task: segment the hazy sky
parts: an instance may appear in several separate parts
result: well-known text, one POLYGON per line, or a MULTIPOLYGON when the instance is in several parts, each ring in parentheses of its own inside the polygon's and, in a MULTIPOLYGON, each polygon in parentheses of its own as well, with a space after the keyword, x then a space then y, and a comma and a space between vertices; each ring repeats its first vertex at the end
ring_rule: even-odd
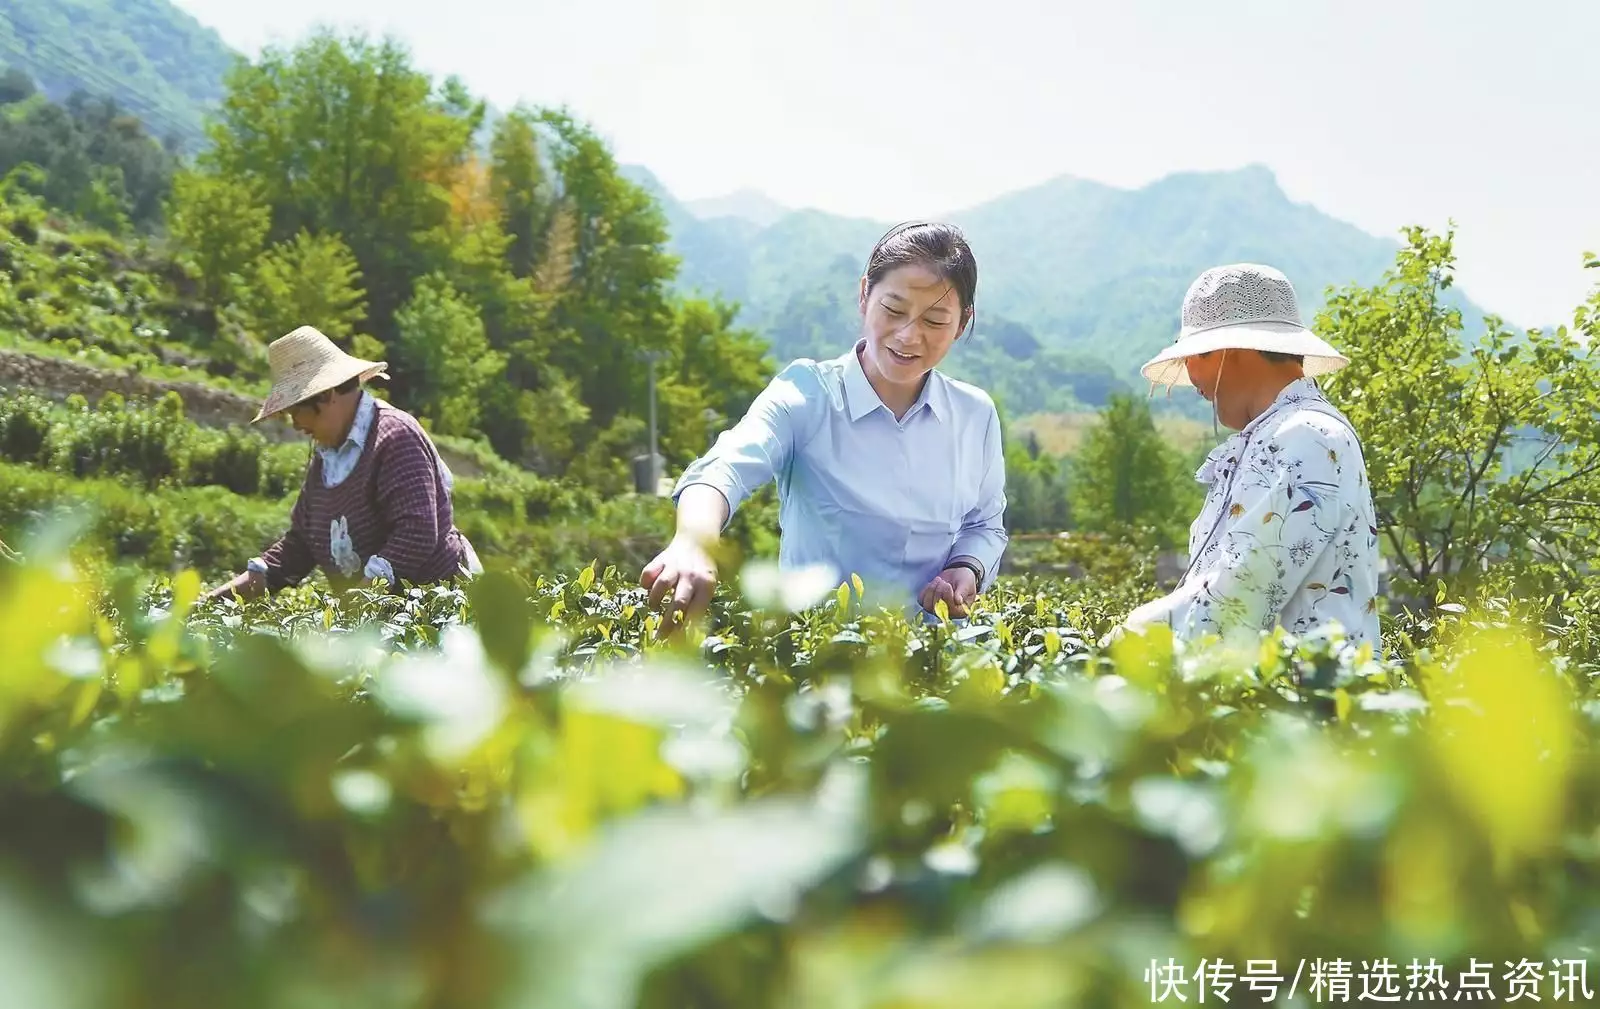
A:
POLYGON ((1266 164, 1291 196, 1385 237, 1411 222, 1437 227, 1456 219, 1460 283, 1481 304, 1522 326, 1566 321, 1600 273, 1581 270, 1581 252, 1600 249, 1600 96, 1595 80, 1600 1, 1235 0, 1229 4, 1157 0, 1053 4, 1023 0, 661 0, 451 0, 175 0, 237 48, 253 54, 266 42, 293 42, 317 24, 399 36, 430 73, 454 73, 497 106, 566 104, 610 141, 619 160, 647 165, 679 197, 697 199, 749 186, 788 204, 885 219, 951 212, 1063 173, 1133 187, 1174 171, 1266 164))

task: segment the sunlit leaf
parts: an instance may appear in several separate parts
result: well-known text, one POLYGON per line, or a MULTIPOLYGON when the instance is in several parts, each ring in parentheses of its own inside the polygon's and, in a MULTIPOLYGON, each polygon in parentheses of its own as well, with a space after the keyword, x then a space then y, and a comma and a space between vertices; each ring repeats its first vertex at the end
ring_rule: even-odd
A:
POLYGON ((533 609, 523 589, 510 575, 488 571, 468 588, 468 597, 476 617, 476 627, 486 654, 502 672, 515 677, 526 663, 531 652, 534 621, 533 609))
POLYGON ((762 914, 785 915, 799 895, 849 858, 861 843, 854 811, 782 799, 754 800, 733 811, 700 813, 687 808, 650 810, 602 831, 593 844, 541 877, 504 894, 488 911, 491 921, 517 938, 521 975, 496 1004, 567 1009, 623 1009, 634 1004, 638 982, 651 967, 762 914))
POLYGON ((1493 840, 1498 854, 1508 860, 1536 853, 1552 844, 1565 814, 1564 787, 1574 753, 1574 717, 1570 693, 1563 681, 1551 672, 1527 640, 1508 631, 1477 631, 1462 643, 1463 653, 1454 671, 1437 670, 1428 680, 1436 698, 1430 720, 1430 736, 1441 772, 1460 802, 1473 813, 1493 840))
POLYGON ((428 743, 436 758, 447 762, 462 758, 500 723, 508 705, 509 691, 504 678, 492 672, 477 636, 469 629, 454 626, 445 632, 440 654, 411 656, 389 666, 374 686, 374 693, 393 713, 425 723, 428 743))
POLYGON ((1081 869, 1060 862, 1038 866, 995 887, 963 923, 963 930, 980 942, 1049 943, 1090 921, 1102 908, 1103 902, 1091 877, 1081 869))
POLYGON ((1130 795, 1141 821, 1152 828, 1175 839, 1192 856, 1204 855, 1214 851, 1224 838, 1226 829, 1224 812, 1215 794, 1205 785, 1165 778, 1143 778, 1133 784, 1130 795))

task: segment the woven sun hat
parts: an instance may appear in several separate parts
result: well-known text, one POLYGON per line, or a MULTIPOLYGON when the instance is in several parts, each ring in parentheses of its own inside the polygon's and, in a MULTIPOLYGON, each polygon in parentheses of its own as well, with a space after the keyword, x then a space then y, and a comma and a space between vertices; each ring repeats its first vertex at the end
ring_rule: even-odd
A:
POLYGON ((1153 383, 1170 386, 1190 384, 1184 361, 1188 357, 1224 349, 1245 349, 1303 355, 1306 376, 1330 373, 1347 365, 1350 361, 1304 325, 1295 290, 1285 275, 1272 267, 1245 263, 1214 267, 1205 271, 1190 286, 1182 304, 1180 333, 1174 343, 1141 367, 1141 374, 1153 383))
POLYGON ((312 326, 302 326, 270 343, 268 350, 268 362, 273 384, 252 424, 283 411, 301 401, 336 387, 353 378, 365 381, 375 377, 387 377, 387 362, 373 362, 354 357, 339 349, 328 337, 312 326))

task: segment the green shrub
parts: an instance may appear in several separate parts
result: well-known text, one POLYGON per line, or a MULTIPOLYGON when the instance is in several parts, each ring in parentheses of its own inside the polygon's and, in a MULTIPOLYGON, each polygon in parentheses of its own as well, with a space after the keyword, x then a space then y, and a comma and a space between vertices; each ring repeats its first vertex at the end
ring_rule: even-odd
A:
POLYGON ((1595 666, 1558 658, 1568 647, 1594 654, 1593 630, 1524 621, 1492 602, 1440 617, 1425 647, 1377 663, 1324 641, 1272 637, 1238 655, 1131 637, 1100 653, 1095 599, 1068 600, 1048 584, 1002 586, 961 626, 860 611, 848 586, 794 612, 722 587, 706 624, 665 643, 629 571, 567 570, 403 593, 291 591, 271 600, 192 609, 197 580, 63 582, 49 553, 0 568, 0 628, 8 647, 0 710, 0 898, 29 925, 8 946, 8 984, 54 994, 70 979, 76 1003, 225 1007, 288 1004, 524 1005, 576 1007, 1123 1006, 1201 1002, 1195 971, 1220 962, 1235 975, 1229 1003, 1254 1004, 1242 980, 1249 966, 1316 1002, 1331 978, 1369 976, 1386 960, 1400 994, 1427 995, 1430 968, 1451 987, 1480 967, 1500 1000, 1530 963, 1542 1002, 1585 1004, 1598 979, 1565 975, 1587 964, 1600 819, 1600 777, 1594 773, 1595 666))
POLYGON ((0 456, 8 461, 20 463, 37 463, 41 461, 51 429, 48 404, 36 397, 29 395, 6 394, 0 397, 0 456))
POLYGON ((17 531, 38 525, 57 515, 81 515, 90 521, 83 541, 86 551, 102 559, 155 571, 170 571, 192 566, 212 576, 235 571, 251 556, 278 538, 287 525, 290 503, 239 497, 220 487, 143 489, 115 479, 80 479, 27 466, 0 463, 0 526, 11 543, 17 531))

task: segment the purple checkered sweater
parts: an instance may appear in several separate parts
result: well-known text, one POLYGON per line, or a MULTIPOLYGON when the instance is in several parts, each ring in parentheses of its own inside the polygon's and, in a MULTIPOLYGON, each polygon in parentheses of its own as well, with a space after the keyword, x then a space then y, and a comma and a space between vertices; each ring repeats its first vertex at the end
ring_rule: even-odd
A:
POLYGON ((324 486, 320 455, 312 460, 292 513, 289 531, 260 556, 267 568, 267 582, 270 592, 298 583, 320 566, 334 588, 348 587, 364 581, 359 565, 352 571, 340 570, 332 548, 335 526, 342 525, 362 563, 377 554, 390 562, 398 581, 420 584, 445 580, 460 573, 465 558, 464 539, 453 523, 453 504, 440 476, 435 450, 418 422, 405 412, 378 399, 377 411, 359 460, 347 478, 334 487, 324 486))

